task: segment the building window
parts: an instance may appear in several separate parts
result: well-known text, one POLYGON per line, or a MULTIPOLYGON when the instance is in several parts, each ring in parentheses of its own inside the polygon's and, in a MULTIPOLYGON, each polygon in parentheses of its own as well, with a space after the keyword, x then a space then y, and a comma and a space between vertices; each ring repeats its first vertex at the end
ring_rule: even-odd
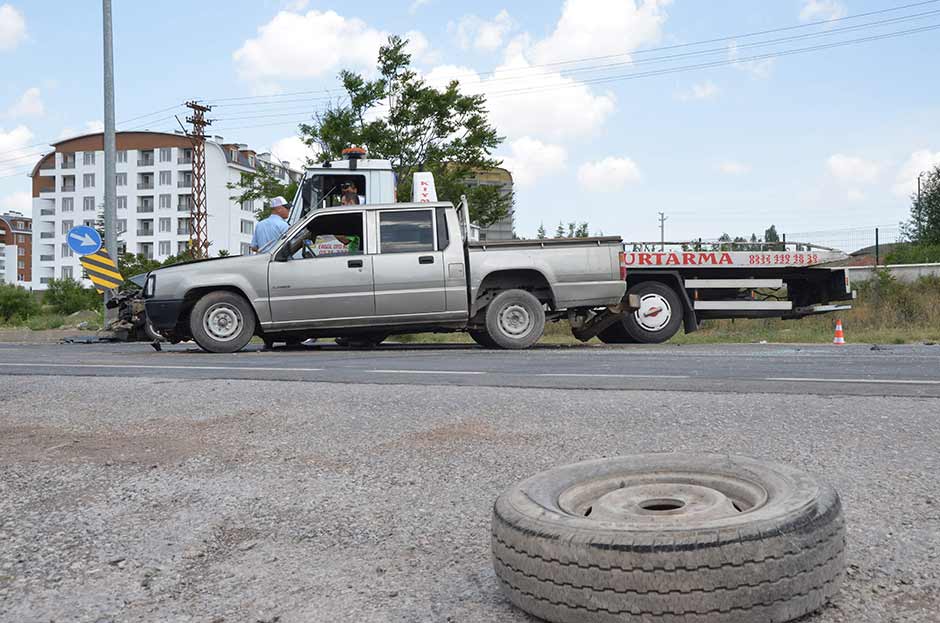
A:
POLYGON ((74 209, 74 197, 63 197, 61 205, 62 212, 72 212, 74 209))
POLYGON ((138 243, 138 254, 142 255, 146 259, 153 259, 153 243, 138 243))
POLYGON ((120 150, 118 151, 117 152, 117 163, 126 163, 127 161, 127 151, 125 150, 120 150))
POLYGON ((61 266, 61 275, 62 279, 73 279, 73 266, 61 266))
POLYGON ((95 203, 95 197, 91 196, 87 196, 83 198, 83 211, 95 211, 96 208, 95 203))
POLYGON ((65 258, 73 256, 73 252, 67 243, 61 243, 61 257, 65 258))
POLYGON ((117 196, 117 201, 116 205, 117 209, 127 209, 127 197, 125 196, 117 196))
POLYGON ((61 168, 66 169, 75 169, 75 153, 62 153, 61 157, 62 159, 62 163, 61 168))
POLYGON ((177 184, 179 188, 191 188, 193 185, 193 177, 192 172, 180 171, 178 178, 178 184, 177 184))
POLYGON ((171 251, 171 241, 159 241, 159 256, 164 257, 170 255, 171 251))
POLYGON ((172 148, 160 148, 159 154, 159 158, 160 162, 170 162, 172 157, 172 148))
POLYGON ((241 220, 241 233, 251 235, 254 231, 254 221, 246 220, 241 220))
POLYGON ((159 176, 159 184, 162 186, 167 186, 172 185, 172 171, 160 171, 159 176))
POLYGON ((72 220, 63 220, 61 224, 61 233, 66 234, 72 229, 74 225, 72 220))
POLYGON ((163 194, 159 196, 159 209, 163 210, 166 209, 166 210, 171 209, 171 203, 172 199, 171 195, 167 194, 163 194))
MULTIPOLYGON (((25 261, 23 260, 19 260, 17 264, 18 269, 24 269, 25 267, 25 261)), ((22 280, 22 279, 23 278, 19 279, 22 280)))
POLYGON ((142 196, 138 198, 137 212, 149 213, 153 212, 154 207, 153 196, 142 196))
POLYGON ((41 277, 40 279, 40 283, 43 284, 48 284, 51 280, 51 278, 47 277, 41 277))
POLYGON ((250 244, 248 243, 241 243, 240 248, 241 255, 249 255, 250 253, 250 244))
MULTIPOLYGON (((172 231, 172 222, 171 218, 164 217, 159 219, 159 231, 163 233, 168 233, 172 231)), ((168 250, 166 254, 170 253, 168 250)))
POLYGON ((91 173, 83 174, 83 188, 94 188, 95 184, 95 174, 91 173))
POLYGON ((95 152, 83 152, 83 165, 95 165, 95 152))
POLYGON ((83 225, 87 227, 92 227, 93 229, 96 225, 96 221, 93 219, 86 219, 84 220, 83 221, 83 225))
POLYGON ((16 242, 19 243, 25 243, 26 241, 26 236, 22 234, 17 234, 15 237, 16 242))
POLYGON ((189 241, 181 241, 177 243, 177 255, 181 255, 187 252, 189 247, 189 241))
POLYGON ((18 248, 17 246, 19 256, 24 256, 25 254, 25 247, 19 246, 18 248))
POLYGON ((127 220, 125 219, 118 219, 117 222, 117 230, 119 234, 121 233, 125 233, 127 230, 127 220))
POLYGON ((178 198, 178 212, 191 212, 192 206, 192 195, 180 195, 178 198))
POLYGON ((137 162, 138 166, 152 166, 154 163, 154 150, 140 150, 138 153, 138 160, 137 162))
POLYGON ((177 235, 189 235, 192 233, 191 226, 191 218, 179 218, 177 226, 177 235))
POLYGON ((116 186, 120 187, 121 186, 127 186, 127 173, 116 173, 116 186))
POLYGON ((254 201, 249 199, 250 200, 245 200, 241 202, 241 207, 242 211, 249 212, 253 212, 254 210, 253 205, 254 201))

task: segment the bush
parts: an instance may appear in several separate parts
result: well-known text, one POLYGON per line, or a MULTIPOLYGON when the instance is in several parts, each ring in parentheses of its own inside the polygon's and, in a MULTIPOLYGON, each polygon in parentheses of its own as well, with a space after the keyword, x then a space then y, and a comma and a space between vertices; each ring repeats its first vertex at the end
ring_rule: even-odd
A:
POLYGON ((38 308, 31 292, 22 287, 12 284, 0 284, 0 321, 7 322, 15 318, 25 318, 37 312, 38 308))
POLYGON ((56 314, 39 314, 28 319, 25 324, 31 330, 36 331, 61 328, 65 324, 65 320, 63 316, 56 314))
POLYGON ((55 312, 65 315, 84 310, 97 310, 101 305, 101 298, 96 290, 84 287, 78 282, 70 278, 64 279, 54 279, 50 280, 43 300, 44 304, 51 306, 55 312))
POLYGON ((884 261, 888 264, 910 264, 933 263, 940 262, 940 244, 915 244, 907 243, 898 245, 887 254, 884 261))

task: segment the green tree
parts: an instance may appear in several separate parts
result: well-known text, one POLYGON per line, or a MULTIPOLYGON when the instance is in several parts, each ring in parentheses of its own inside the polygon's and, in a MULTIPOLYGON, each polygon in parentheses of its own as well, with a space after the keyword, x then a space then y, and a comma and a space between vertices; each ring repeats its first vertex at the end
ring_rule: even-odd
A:
POLYGON ((764 237, 764 241, 768 243, 780 242, 780 238, 774 224, 772 224, 765 232, 764 237))
POLYGON ((902 224, 902 233, 907 240, 918 245, 933 245, 940 244, 940 165, 923 176, 919 194, 912 195, 912 205, 910 215, 910 220, 902 224))
POLYGON ((79 282, 71 278, 51 279, 43 296, 44 304, 51 306, 57 313, 67 315, 78 311, 98 309, 101 305, 101 297, 94 288, 86 288, 79 282))
POLYGON ((31 293, 23 287, 12 284, 0 284, 0 321, 7 321, 17 318, 27 318, 37 312, 38 307, 31 293))
POLYGON ((540 223, 540 225, 537 231, 537 239, 543 240, 547 238, 546 229, 545 231, 544 223, 540 223))
POLYGON ((589 231, 589 225, 586 221, 578 225, 574 233, 574 237, 579 238, 586 238, 590 236, 589 231))
POLYGON ((316 116, 312 123, 299 126, 302 138, 307 145, 319 145, 325 159, 339 158, 343 149, 352 146, 366 147, 371 157, 390 160, 398 180, 398 197, 410 200, 413 173, 424 170, 434 174, 439 199, 457 203, 462 195, 468 195, 471 220, 485 227, 503 218, 512 206, 513 197, 494 186, 473 186, 467 183, 475 172, 495 168, 502 163, 491 155, 503 140, 488 122, 484 95, 463 95, 455 79, 440 90, 430 86, 411 69, 411 57, 405 50, 408 41, 393 35, 379 51, 376 80, 368 80, 359 74, 344 70, 339 74, 349 102, 331 105, 326 112, 316 116))
POLYGON ((286 183, 274 176, 273 171, 260 162, 258 169, 253 172, 242 172, 238 183, 228 183, 227 187, 231 190, 239 192, 231 198, 240 202, 262 200, 262 206, 255 211, 256 219, 260 221, 270 216, 270 199, 279 195, 291 202, 296 193, 298 185, 296 181, 289 179, 286 183))
POLYGON ((554 238, 564 238, 565 236, 565 230, 564 226, 562 222, 559 222, 558 226, 556 229, 555 233, 554 238))

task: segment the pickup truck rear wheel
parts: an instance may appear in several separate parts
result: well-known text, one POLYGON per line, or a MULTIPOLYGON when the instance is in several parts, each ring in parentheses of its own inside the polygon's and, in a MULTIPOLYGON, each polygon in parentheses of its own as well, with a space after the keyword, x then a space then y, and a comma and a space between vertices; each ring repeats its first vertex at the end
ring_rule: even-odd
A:
POLYGON ((230 353, 239 351, 248 344, 254 334, 256 323, 254 312, 249 303, 240 295, 227 291, 215 291, 207 294, 197 301, 190 314, 190 328, 193 338, 202 349, 215 353, 230 353))
POLYGON ((666 342, 676 334, 681 326, 683 314, 683 306, 678 294, 674 289, 663 283, 652 281, 646 281, 629 288, 628 294, 635 294, 639 297, 641 307, 633 313, 625 316, 622 324, 627 334, 637 342, 650 344, 666 342))
POLYGON ((542 303, 533 295, 527 291, 515 289, 503 292, 495 297, 486 309, 485 322, 487 335, 497 347, 505 349, 523 349, 531 347, 540 339, 544 331, 545 315, 542 303))

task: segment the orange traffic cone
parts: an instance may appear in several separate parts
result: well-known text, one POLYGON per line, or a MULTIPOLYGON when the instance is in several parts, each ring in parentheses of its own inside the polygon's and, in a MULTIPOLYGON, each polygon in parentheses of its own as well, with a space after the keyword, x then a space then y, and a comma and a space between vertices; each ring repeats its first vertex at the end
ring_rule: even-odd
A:
POLYGON ((841 320, 837 320, 836 324, 834 337, 833 344, 839 345, 843 345, 846 343, 844 338, 844 334, 841 320))

